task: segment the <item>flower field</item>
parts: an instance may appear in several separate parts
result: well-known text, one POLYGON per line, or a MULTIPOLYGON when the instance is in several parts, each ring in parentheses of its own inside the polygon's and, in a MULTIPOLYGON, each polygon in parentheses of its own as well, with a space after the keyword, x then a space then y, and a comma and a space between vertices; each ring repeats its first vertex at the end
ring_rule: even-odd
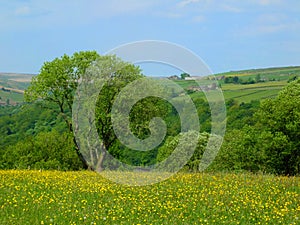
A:
MULTIPOLYGON (((223 173, 209 174, 204 173, 194 174, 188 174, 180 173, 163 182, 148 186, 128 186, 112 183, 96 173, 89 172, 28 171, 15 170, 0 171, 0 224, 84 224, 208 224, 300 224, 300 177, 281 177, 262 175, 223 173)), ((145 173, 133 173, 133 177, 144 176, 145 173)), ((122 176, 121 172, 117 175, 122 176)))

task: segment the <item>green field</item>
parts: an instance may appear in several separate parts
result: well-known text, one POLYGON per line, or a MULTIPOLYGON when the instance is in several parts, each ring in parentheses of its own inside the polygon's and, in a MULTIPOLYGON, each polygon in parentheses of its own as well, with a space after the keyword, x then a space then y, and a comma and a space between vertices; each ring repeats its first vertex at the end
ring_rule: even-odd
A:
MULTIPOLYGON (((233 99, 239 102, 250 102, 253 100, 261 100, 267 98, 271 98, 275 97, 278 93, 288 82, 288 80, 295 76, 300 76, 300 67, 280 67, 278 68, 274 68, 258 69, 228 72, 214 75, 218 80, 219 85, 220 85, 226 100, 233 99), (258 74, 263 81, 258 83, 250 84, 242 84, 224 83, 224 78, 237 76, 241 79, 246 80, 250 78, 254 80, 258 74)), ((187 91, 191 87, 198 86, 196 82, 192 80, 176 80, 175 82, 185 89, 187 91)), ((203 93, 197 92, 191 95, 195 97, 197 96, 204 97, 203 93)), ((212 76, 209 77, 212 79, 212 76)))
POLYGON ((26 74, 6 73, 0 73, 0 104, 5 104, 14 105, 20 103, 22 103, 24 99, 22 93, 30 84, 31 77, 34 75, 30 74, 26 74))
MULTIPOLYGON (((226 100, 233 99, 238 101, 239 102, 250 102, 253 100, 259 100, 267 98, 271 98, 275 97, 282 88, 286 85, 287 85, 287 81, 269 81, 271 82, 267 82, 252 84, 243 85, 241 84, 221 84, 221 88, 223 92, 225 99, 226 100)), ((188 81, 182 80, 184 81, 176 81, 176 83, 180 85, 187 91, 189 87, 197 86, 197 85, 195 81, 188 81)), ((199 97, 203 97, 204 99, 204 94, 201 92, 195 92, 190 94, 192 95, 190 96, 199 97)))
POLYGON ((249 102, 253 100, 259 100, 267 98, 271 98, 275 97, 278 93, 287 83, 288 82, 280 81, 271 81, 273 82, 268 82, 253 84, 246 85, 236 84, 223 84, 222 86, 223 94, 224 92, 225 99, 234 99, 240 102, 249 102))
POLYGON ((15 103, 19 103, 23 102, 24 98, 23 94, 14 92, 12 91, 6 91, 0 90, 0 102, 5 102, 6 104, 8 98, 10 103, 11 104, 15 103))
MULTIPOLYGON (((4 225, 17 224, 122 224, 201 224, 300 224, 300 177, 279 177, 267 175, 235 174, 218 173, 214 174, 190 174, 180 173, 163 182, 148 186, 124 186, 110 182, 98 174, 93 172, 27 171, 16 170, 0 171, 0 223, 4 225)), ((146 172, 140 173, 132 173, 132 179, 140 179, 150 174, 146 172)), ((118 176, 122 176, 122 172, 115 172, 118 176)))
MULTIPOLYGON (((242 79, 255 78, 258 74, 263 79, 265 79, 265 82, 263 82, 252 84, 233 84, 229 83, 225 84, 223 80, 218 81, 221 86, 224 96, 226 100, 230 99, 234 99, 240 102, 249 102, 253 100, 260 100, 266 98, 271 98, 275 97, 280 90, 285 86, 290 78, 294 76, 300 76, 300 67, 297 66, 293 67, 284 67, 274 68, 258 69, 237 71, 233 71, 224 73, 217 74, 214 76, 218 78, 223 77, 230 77, 237 76, 242 79)), ((31 77, 34 75, 30 74, 22 74, 4 73, 0 73, 0 86, 8 88, 12 88, 18 90, 25 90, 29 86, 31 77)), ((9 95, 0 90, 0 98, 1 96, 0 102, 5 102, 8 97, 11 101, 19 103, 23 102, 23 98, 20 94, 16 93, 9 95)), ((195 81, 191 80, 176 80, 174 81, 187 91, 191 87, 199 85, 195 81)), ((195 93, 192 93, 192 96, 197 97, 204 97, 203 93, 199 92, 195 93)))
POLYGON ((224 73, 216 74, 217 78, 219 76, 237 76, 246 79, 250 77, 254 77, 258 75, 268 80, 274 79, 278 81, 282 81, 283 80, 287 81, 290 77, 295 75, 298 76, 300 75, 300 66, 293 66, 289 67, 279 67, 271 68, 255 69, 236 71, 232 71, 224 73))

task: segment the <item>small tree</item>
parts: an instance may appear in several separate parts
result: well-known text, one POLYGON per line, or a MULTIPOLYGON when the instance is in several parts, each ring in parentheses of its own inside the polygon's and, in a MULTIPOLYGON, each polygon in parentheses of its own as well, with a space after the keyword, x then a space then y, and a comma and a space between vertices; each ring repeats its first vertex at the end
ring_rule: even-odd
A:
POLYGON ((232 79, 233 83, 237 84, 238 82, 239 84, 239 77, 238 76, 234 76, 232 79))
POLYGON ((165 164, 166 170, 171 171, 176 171, 178 165, 182 165, 184 170, 192 172, 197 172, 202 169, 201 167, 205 166, 206 169, 206 164, 210 164, 214 159, 217 147, 213 145, 207 146, 209 139, 213 141, 219 137, 209 134, 205 132, 198 135, 195 131, 191 131, 187 132, 181 133, 174 137, 168 137, 165 143, 158 150, 157 161, 162 161, 169 157, 174 151, 178 147, 180 149, 172 161, 166 160, 165 164), (187 149, 192 147, 191 144, 198 136, 197 144, 192 155, 185 165, 183 163, 189 153, 187 149), (180 141, 183 142, 179 145, 180 141), (206 154, 204 155, 205 150, 206 154))
POLYGON ((261 82, 261 75, 259 74, 257 74, 255 78, 256 83, 261 82))
POLYGON ((186 77, 190 77, 191 76, 187 73, 182 73, 180 76, 183 81, 186 77))

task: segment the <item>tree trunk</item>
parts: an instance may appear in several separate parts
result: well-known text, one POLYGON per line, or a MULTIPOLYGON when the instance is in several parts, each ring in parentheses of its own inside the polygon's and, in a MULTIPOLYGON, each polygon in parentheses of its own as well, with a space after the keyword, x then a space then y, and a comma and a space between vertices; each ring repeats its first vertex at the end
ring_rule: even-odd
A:
POLYGON ((79 147, 76 141, 75 136, 73 136, 73 141, 75 146, 75 150, 77 155, 82 163, 83 167, 83 169, 94 170, 87 162, 80 151, 79 147))
POLYGON ((104 148, 101 152, 100 157, 98 159, 96 167, 96 171, 99 172, 103 171, 104 170, 103 163, 105 159, 106 155, 106 151, 104 148))
MULTIPOLYGON (((73 141, 75 148, 76 153, 82 163, 83 169, 90 170, 94 171, 92 170, 95 170, 89 165, 84 157, 80 151, 80 147, 79 147, 74 134, 73 129, 73 124, 66 119, 65 121, 67 124, 70 132, 72 133, 73 137, 73 141)), ((76 131, 78 128, 75 127, 76 131)))

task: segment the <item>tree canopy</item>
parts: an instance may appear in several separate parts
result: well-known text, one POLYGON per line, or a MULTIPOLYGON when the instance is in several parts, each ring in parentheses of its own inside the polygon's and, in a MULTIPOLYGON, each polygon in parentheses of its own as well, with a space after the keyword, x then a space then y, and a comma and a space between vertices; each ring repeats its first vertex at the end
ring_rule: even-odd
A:
MULTIPOLYGON (((42 100, 45 102, 55 103, 56 108, 52 108, 61 116, 62 116, 66 123, 70 132, 73 132, 71 117, 74 93, 77 87, 80 78, 85 73, 87 69, 99 56, 96 51, 88 51, 75 53, 72 56, 64 55, 49 62, 45 62, 41 68, 40 72, 37 76, 33 77, 30 86, 25 92, 25 97, 26 101, 31 102, 42 100)), ((88 168, 88 164, 82 155, 74 138, 75 148, 76 152, 83 164, 84 168, 88 168)))
POLYGON ((279 94, 275 99, 268 99, 262 102, 260 109, 257 113, 258 124, 258 128, 262 130, 261 139, 261 148, 265 151, 268 161, 267 161, 269 168, 280 174, 293 175, 300 172, 300 129, 300 78, 288 84, 279 94))
MULTIPOLYGON (((300 173, 300 108, 300 81, 299 79, 290 83, 273 99, 266 99, 261 102, 259 108, 253 112, 248 111, 253 118, 249 120, 240 120, 235 115, 240 113, 228 113, 234 117, 229 119, 231 129, 227 130, 224 143, 219 154, 211 167, 212 170, 244 170, 256 172, 260 171, 277 174, 286 175, 294 175, 300 173), (232 118, 236 118, 236 122, 231 122, 232 118), (247 123, 243 126, 240 125, 243 121, 247 123)), ((243 112, 244 105, 241 111, 246 118, 248 113, 243 112)), ((237 106, 230 106, 237 109, 237 106)), ((251 106, 248 103, 247 107, 251 106)))
MULTIPOLYGON (((65 55, 50 62, 45 62, 39 74, 33 78, 30 87, 26 90, 25 97, 28 102, 34 102, 39 101, 43 103, 43 106, 50 106, 46 103, 51 103, 51 108, 60 116, 64 119, 67 125, 69 132, 77 134, 80 123, 77 119, 78 105, 74 104, 74 96, 78 100, 83 102, 80 107, 84 107, 87 111, 81 111, 84 115, 87 125, 84 129, 84 139, 73 136, 74 147, 76 152, 83 164, 84 168, 89 168, 97 170, 102 170, 104 160, 108 152, 115 156, 122 155, 120 143, 116 136, 112 125, 111 116, 111 112, 114 101, 122 89, 127 85, 133 81, 143 77, 140 69, 132 64, 125 62, 113 55, 101 56, 93 51, 75 53, 71 56, 65 55), (91 132, 94 124, 98 135, 91 138, 91 132), (90 149, 86 152, 82 149, 85 144, 90 149)), ((146 137, 150 127, 149 120, 156 115, 169 111, 170 107, 165 107, 162 101, 150 96, 136 103, 132 109, 130 114, 131 128, 134 134, 143 139, 146 137)))

